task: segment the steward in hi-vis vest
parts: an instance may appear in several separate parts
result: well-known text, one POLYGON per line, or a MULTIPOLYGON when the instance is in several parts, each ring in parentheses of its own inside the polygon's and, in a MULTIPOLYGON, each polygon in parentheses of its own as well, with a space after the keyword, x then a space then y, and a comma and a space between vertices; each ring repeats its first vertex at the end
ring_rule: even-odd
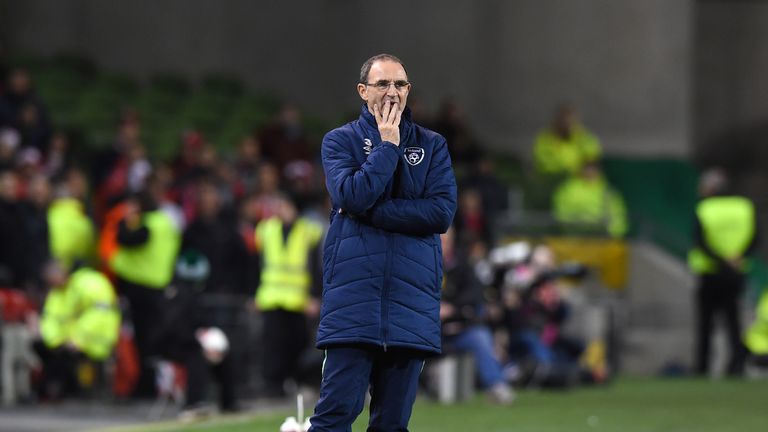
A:
POLYGON ((255 299, 256 308, 261 311, 263 319, 263 349, 270 354, 264 358, 263 371, 267 396, 284 396, 284 383, 287 378, 296 376, 298 361, 309 343, 309 330, 307 326, 307 317, 314 318, 317 314, 322 280, 320 268, 319 245, 322 235, 322 228, 316 223, 298 215, 297 204, 284 195, 279 198, 278 215, 259 223, 255 231, 255 244, 261 258, 261 276, 255 299))
POLYGON ((115 273, 118 292, 126 298, 130 306, 135 341, 140 363, 140 374, 135 396, 149 396, 155 393, 154 371, 150 358, 156 354, 156 349, 151 342, 156 331, 159 318, 163 312, 161 308, 164 290, 172 280, 174 268, 181 241, 180 233, 170 216, 158 208, 158 204, 148 190, 127 199, 124 203, 124 218, 118 223, 117 236, 118 250, 112 254, 109 262, 110 268, 115 273))
POLYGON ((45 267, 45 281, 51 287, 46 297, 40 320, 40 334, 42 341, 35 344, 35 348, 43 362, 43 373, 40 386, 43 397, 58 398, 70 392, 77 392, 79 385, 87 385, 82 375, 83 367, 82 360, 84 356, 93 361, 100 362, 110 357, 117 342, 120 330, 121 314, 115 291, 108 278, 100 272, 86 267, 79 268, 70 273, 57 262, 52 262, 45 267))
POLYGON ((696 207, 695 218, 694 246, 689 253, 688 260, 691 271, 699 277, 696 305, 697 311, 696 368, 698 374, 705 375, 709 373, 710 338, 712 334, 715 314, 722 315, 725 320, 731 352, 727 371, 728 375, 740 375, 743 371, 743 366, 746 350, 742 341, 738 302, 745 285, 745 274, 749 268, 748 256, 754 249, 757 243, 757 230, 755 206, 749 198, 727 194, 727 178, 721 170, 709 170, 702 175, 699 186, 701 200, 696 207))

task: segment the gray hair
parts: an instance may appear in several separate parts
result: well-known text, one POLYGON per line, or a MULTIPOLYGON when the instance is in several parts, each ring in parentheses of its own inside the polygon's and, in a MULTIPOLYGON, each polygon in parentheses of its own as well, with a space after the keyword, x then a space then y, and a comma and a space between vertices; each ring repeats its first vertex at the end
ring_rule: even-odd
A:
POLYGON ((369 73, 372 66, 376 61, 392 61, 398 63, 405 69, 405 65, 403 63, 399 58, 395 56, 390 54, 383 53, 374 56, 365 61, 362 66, 360 72, 359 83, 367 83, 369 73))

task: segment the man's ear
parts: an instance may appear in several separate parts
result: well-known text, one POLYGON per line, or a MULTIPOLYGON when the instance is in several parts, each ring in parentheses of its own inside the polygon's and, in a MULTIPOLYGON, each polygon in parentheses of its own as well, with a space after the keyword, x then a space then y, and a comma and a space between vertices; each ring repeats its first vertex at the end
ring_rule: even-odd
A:
POLYGON ((368 100, 367 90, 368 90, 367 86, 361 83, 357 83, 357 90, 359 95, 363 101, 367 102, 368 100))

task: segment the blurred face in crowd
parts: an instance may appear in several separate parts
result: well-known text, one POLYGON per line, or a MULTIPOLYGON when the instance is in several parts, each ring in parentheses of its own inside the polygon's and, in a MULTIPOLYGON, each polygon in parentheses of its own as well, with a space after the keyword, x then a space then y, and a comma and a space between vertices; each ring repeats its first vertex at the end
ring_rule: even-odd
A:
POLYGON ((72 197, 83 200, 85 199, 88 191, 88 186, 87 181, 83 172, 79 170, 74 169, 69 172, 67 176, 66 185, 72 197))
POLYGON ((39 115, 37 107, 33 104, 26 104, 23 108, 21 112, 21 123, 26 126, 34 126, 38 124, 39 119, 39 115))
POLYGON ((474 190, 471 189, 463 191, 460 198, 460 206, 463 212, 468 213, 477 213, 482 211, 482 198, 478 192, 474 190))
POLYGON ((289 128, 294 127, 301 127, 301 112, 295 107, 291 105, 285 105, 280 112, 279 118, 282 125, 289 128))
POLYGON ((257 162, 261 156, 261 146, 259 142, 255 137, 251 136, 247 136, 243 138, 238 147, 238 159, 240 162, 253 163, 257 162))
POLYGON ((11 202, 16 201, 17 198, 18 182, 16 175, 13 172, 7 171, 0 174, 0 199, 11 202))
POLYGON ((378 60, 373 63, 367 78, 367 83, 359 83, 357 89, 360 96, 367 104, 369 111, 373 113, 374 104, 378 105, 379 113, 383 112, 384 107, 387 102, 392 104, 397 103, 401 111, 405 108, 408 95, 411 89, 411 85, 409 83, 398 88, 397 83, 408 83, 408 78, 404 68, 401 64, 391 60, 378 60), (390 84, 385 88, 383 87, 388 83, 390 84))
POLYGON ((254 224, 258 222, 260 213, 260 206, 258 196, 254 195, 250 195, 245 198, 241 204, 240 209, 240 216, 243 221, 254 224))
POLYGON ((10 93, 18 95, 25 95, 30 91, 31 87, 31 81, 29 75, 26 70, 20 69, 14 70, 9 78, 9 89, 10 93))
POLYGON ((294 221, 298 216, 298 212, 295 204, 288 198, 282 198, 280 202, 278 213, 281 220, 286 223, 290 223, 294 221))
POLYGON ((211 145, 205 145, 200 152, 199 162, 200 166, 206 167, 210 168, 215 167, 218 161, 218 155, 215 147, 211 145))
POLYGON ((202 183, 199 188, 199 208, 200 214, 203 218, 208 219, 215 218, 218 214, 221 206, 221 202, 217 188, 212 183, 202 183))
POLYGON ((49 153, 66 153, 67 149, 69 145, 67 136, 63 133, 59 132, 55 133, 51 139, 49 146, 49 153))
POLYGON ((60 288, 67 284, 68 278, 67 274, 60 264, 52 261, 45 266, 44 272, 44 276, 45 280, 49 287, 54 288, 60 288))
POLYGON ((124 121, 120 126, 118 132, 118 140, 120 145, 126 146, 130 146, 135 143, 139 141, 141 133, 140 124, 136 121, 124 121))
POLYGON ((51 186, 49 180, 43 175, 37 175, 31 179, 28 188, 28 200, 36 206, 42 208, 47 206, 51 197, 51 186))
POLYGON ((277 169, 274 165, 270 164, 265 164, 260 168, 259 173, 259 187, 263 193, 269 193, 274 192, 278 189, 279 185, 279 173, 277 169))

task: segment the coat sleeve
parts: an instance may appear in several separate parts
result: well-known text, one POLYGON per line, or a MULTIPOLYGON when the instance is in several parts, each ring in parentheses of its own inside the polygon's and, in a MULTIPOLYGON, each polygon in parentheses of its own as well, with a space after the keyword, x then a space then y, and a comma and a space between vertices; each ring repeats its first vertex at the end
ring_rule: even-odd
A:
POLYGON ((362 214, 366 212, 373 206, 383 193, 395 170, 399 157, 399 152, 395 145, 387 142, 383 142, 372 150, 366 161, 361 165, 356 160, 344 139, 333 133, 329 133, 324 138, 322 146, 322 161, 326 176, 326 185, 334 205, 352 214, 362 214))
POLYGON ((434 150, 426 180, 424 197, 416 199, 391 199, 377 204, 370 212, 371 225, 388 231, 411 235, 426 235, 443 233, 447 231, 453 220, 457 204, 457 188, 450 157, 445 140, 441 137, 434 150))

